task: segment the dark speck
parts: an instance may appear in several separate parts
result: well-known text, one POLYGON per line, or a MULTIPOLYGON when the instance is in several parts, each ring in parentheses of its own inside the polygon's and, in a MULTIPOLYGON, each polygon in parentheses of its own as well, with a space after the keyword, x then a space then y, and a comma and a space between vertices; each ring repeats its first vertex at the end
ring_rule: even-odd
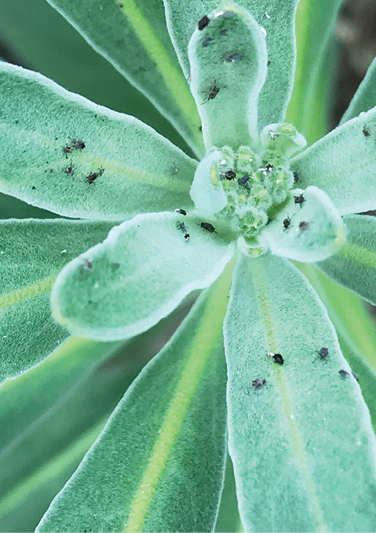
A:
POLYGON ((187 213, 184 209, 178 208, 174 210, 176 211, 174 212, 181 214, 185 216, 187 213))
POLYGON ((203 47, 208 47, 211 43, 213 40, 214 39, 209 37, 205 39, 202 44, 203 47))
POLYGON ((364 126, 362 130, 363 134, 365 137, 369 137, 370 136, 370 132, 366 126, 364 126))
POLYGON ((319 355, 321 359, 326 359, 328 357, 329 353, 329 352, 328 348, 324 347, 322 347, 319 351, 319 355))
POLYGON ((84 259, 84 265, 83 265, 86 270, 93 270, 93 265, 88 259, 84 259))
POLYGON ((340 370, 339 373, 342 378, 346 378, 349 374, 348 372, 344 370, 340 370))
POLYGON ((272 356, 272 357, 274 360, 274 362, 280 365, 282 365, 284 364, 284 360, 282 355, 278 353, 277 353, 272 356))
POLYGON ((80 150, 84 149, 86 145, 85 144, 82 140, 73 140, 72 143, 74 148, 78 150, 80 150))
POLYGON ((249 175, 246 175, 238 179, 238 184, 240 185, 244 185, 248 182, 250 178, 249 175))
POLYGON ((205 15, 198 23, 198 30, 202 30, 206 27, 207 27, 210 21, 210 19, 205 15))
POLYGON ((119 2, 119 7, 122 8, 123 8, 124 4, 121 2, 119 2))
POLYGON ((297 196, 294 196, 294 200, 295 204, 300 204, 301 208, 305 200, 304 195, 304 193, 301 194, 297 196))
POLYGON ((224 29, 220 31, 221 35, 226 36, 228 31, 228 29, 224 29))
POLYGON ((359 380, 356 374, 352 371, 351 372, 356 381, 359 382, 359 380))
POLYGON ((230 62, 229 63, 237 61, 241 61, 243 58, 244 57, 240 54, 236 53, 230 55, 225 58, 226 62, 230 62))
POLYGON ((211 233, 215 232, 215 229, 213 225, 209 223, 205 222, 201 222, 201 227, 211 233))
POLYGON ((268 66, 270 66, 271 62, 272 61, 268 60, 267 65, 268 66))
POLYGON ((118 263, 113 263, 112 266, 114 270, 117 270, 120 266, 120 264, 118 263))
POLYGON ((229 180, 233 180, 236 176, 236 174, 233 170, 229 170, 224 173, 225 178, 229 180))
POLYGON ((202 125, 199 126, 199 131, 202 132, 202 125))
POLYGON ((253 387, 257 390, 262 388, 266 383, 266 380, 264 379, 258 379, 260 378, 253 380, 252 383, 253 387))
POLYGON ((309 223, 305 221, 301 221, 299 224, 299 229, 302 231, 306 231, 308 229, 309 225, 309 223))
POLYGON ((31 187, 33 188, 31 189, 36 190, 36 187, 34 186, 31 187))
POLYGON ((297 171, 294 171, 293 174, 294 183, 297 183, 299 181, 299 177, 297 171))

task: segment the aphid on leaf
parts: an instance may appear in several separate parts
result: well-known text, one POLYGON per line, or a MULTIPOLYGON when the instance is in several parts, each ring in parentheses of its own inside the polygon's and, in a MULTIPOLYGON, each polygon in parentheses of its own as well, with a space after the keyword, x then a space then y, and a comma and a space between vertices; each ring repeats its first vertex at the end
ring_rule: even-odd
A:
POLYGON ((349 374, 348 372, 344 370, 340 370, 339 373, 342 378, 345 378, 350 375, 349 374))
POLYGON ((359 382, 359 380, 357 376, 354 372, 355 371, 351 371, 352 374, 356 381, 359 382))
POLYGON ((215 232, 216 231, 213 225, 209 223, 205 222, 201 222, 201 227, 211 233, 215 232))
POLYGON ((181 214, 185 216, 187 213, 184 209, 178 208, 174 210, 176 211, 174 212, 181 214))
POLYGON ((319 355, 321 359, 326 359, 328 357, 329 353, 329 351, 327 347, 322 347, 319 351, 319 355))
POLYGON ((223 29, 220 31, 221 35, 226 36, 228 31, 228 29, 223 29))
POLYGON ((265 384, 266 386, 266 380, 264 379, 260 379, 258 378, 252 381, 252 383, 253 387, 257 390, 262 388, 265 384))
POLYGON ((92 173, 91 173, 85 178, 86 180, 89 184, 93 184, 98 177, 100 176, 100 172, 94 172, 92 173))
POLYGON ((68 174, 72 176, 74 175, 74 168, 72 164, 69 165, 65 168, 62 170, 67 174, 68 174))
POLYGON ((91 270, 89 271, 93 270, 93 265, 86 257, 84 260, 84 265, 83 265, 85 270, 91 270))
POLYGON ((85 144, 82 140, 74 140, 76 139, 72 140, 72 144, 75 150, 80 150, 84 149, 86 145, 85 144))
POLYGON ((178 222, 177 224, 177 228, 183 232, 183 233, 187 233, 187 228, 184 222, 178 222))
POLYGON ((220 90, 215 84, 210 90, 210 92, 208 96, 208 101, 211 100, 213 100, 218 94, 220 90))
POLYGON ((280 365, 283 365, 284 363, 284 359, 282 355, 278 353, 273 354, 275 353, 270 352, 268 355, 273 358, 274 362, 280 365))
POLYGON ((184 239, 186 240, 187 243, 190 239, 190 235, 187 233, 185 233, 184 235, 184 239))
POLYGON ((66 155, 66 158, 68 153, 72 153, 73 152, 73 148, 67 144, 64 148, 63 146, 63 151, 66 155))
POLYGON ((116 270, 120 267, 120 264, 118 263, 113 263, 112 266, 113 269, 116 270))
POLYGON ((304 193, 299 194, 301 195, 295 196, 294 195, 294 200, 295 204, 299 204, 301 208, 303 206, 301 205, 305 202, 304 193))
POLYGON ((301 221, 299 224, 299 229, 302 231, 306 231, 309 227, 309 223, 305 221, 301 221))
POLYGON ((246 175, 238 179, 238 184, 240 185, 244 185, 249 181, 250 177, 249 175, 246 175))
POLYGON ((228 55, 225 56, 225 61, 230 63, 238 61, 240 61, 244 58, 243 57, 241 54, 235 53, 234 54, 228 55))
POLYGON ((297 172, 295 171, 294 170, 293 175, 294 183, 297 183, 299 181, 299 177, 297 172))
POLYGON ((286 217, 283 221, 283 225, 285 230, 286 230, 290 227, 291 223, 291 219, 290 217, 286 217))
POLYGON ((211 43, 213 40, 214 39, 209 37, 205 39, 202 44, 203 47, 208 47, 211 43))
POLYGON ((370 132, 366 126, 363 126, 363 127, 362 131, 364 136, 367 137, 369 137, 371 135, 370 132))
POLYGON ((233 180, 236 176, 236 174, 233 170, 229 170, 224 173, 224 177, 228 180, 233 180))
POLYGON ((198 30, 202 31, 205 27, 207 27, 210 21, 210 19, 205 15, 206 16, 202 17, 198 23, 198 30))

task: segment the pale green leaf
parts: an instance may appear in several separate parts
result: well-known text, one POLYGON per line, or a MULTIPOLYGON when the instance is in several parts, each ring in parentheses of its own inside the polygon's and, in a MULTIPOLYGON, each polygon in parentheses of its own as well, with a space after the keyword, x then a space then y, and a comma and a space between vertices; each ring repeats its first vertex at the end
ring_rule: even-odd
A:
POLYGON ((87 451, 99 434, 109 416, 143 366, 161 349, 188 311, 186 306, 179 309, 155 327, 127 343, 102 343, 72 338, 38 366, 0 388, 0 424, 3 429, 0 447, 0 465, 2 482, 0 488, 0 531, 33 531, 52 500, 72 475, 87 451))
POLYGON ((242 145, 249 145, 258 141, 257 118, 257 99, 266 77, 267 57, 265 35, 252 16, 247 11, 229 2, 224 10, 218 9, 207 14, 210 22, 202 31, 196 28, 189 42, 188 52, 191 70, 190 86, 201 117, 205 145, 207 150, 213 146, 222 147, 226 145, 236 148, 242 145))
MULTIPOLYGON (((325 66, 325 61, 329 53, 328 46, 334 37, 337 15, 343 0, 300 0, 296 16, 297 62, 295 75, 294 88, 288 110, 288 119, 308 138, 310 143, 313 134, 312 123, 312 115, 317 114, 316 92, 321 83, 320 77, 325 66)), ((321 91, 320 99, 325 102, 325 95, 321 91)), ((329 72, 325 72, 328 77, 329 72)))
POLYGON ((352 214, 370 210, 376 206, 376 182, 375 178, 376 168, 376 107, 366 113, 362 113, 359 117, 353 119, 338 127, 296 157, 291 160, 291 169, 296 172, 299 187, 305 189, 312 184, 326 192, 341 215, 352 214))
POLYGON ((349 120, 357 116, 362 112, 367 112, 376 106, 376 59, 374 59, 351 101, 344 115, 341 120, 340 124, 343 124, 349 120))
POLYGON ((234 243, 223 240, 221 231, 211 232, 201 226, 201 219, 170 213, 161 213, 139 216, 114 228, 104 242, 94 247, 74 260, 61 271, 52 291, 51 297, 53 313, 57 320, 77 335, 102 340, 114 340, 131 337, 148 329, 170 313, 192 290, 206 288, 218 277, 234 253, 234 243))
POLYGON ((376 306, 376 288, 375 284, 376 270, 376 219, 371 216, 359 216, 348 216, 344 218, 345 228, 345 242, 337 252, 329 258, 316 264, 321 271, 337 283, 351 290, 376 306))
POLYGON ((0 191, 35 205, 71 217, 113 220, 123 220, 141 212, 153 212, 191 206, 189 191, 197 163, 149 127, 133 117, 117 113, 92 103, 80 96, 68 92, 43 76, 5 63, 0 63, 0 191), (82 149, 78 148, 74 141, 83 141, 86 146, 82 149), (68 153, 63 152, 68 146, 68 153))
POLYGON ((216 527, 215 529, 216 533, 226 533, 230 532, 234 533, 243 531, 238 509, 234 474, 232 462, 229 454, 227 458, 225 477, 225 481, 223 489, 216 527))
POLYGON ((283 210, 266 227, 260 237, 260 243, 265 245, 273 254, 304 262, 314 262, 328 257, 336 251, 342 244, 344 240, 344 231, 342 219, 338 213, 327 195, 321 190, 315 187, 309 187, 304 191, 297 189, 291 191, 293 195, 283 210), (304 203, 296 203, 296 199, 302 199, 304 203))
POLYGON ((302 274, 285 260, 267 255, 257 259, 243 258, 236 268, 225 326, 225 345, 228 368, 229 449, 234 463, 240 514, 246 531, 375 531, 376 515, 376 445, 368 410, 363 400, 359 386, 340 350, 335 332, 324 307, 302 274), (284 360, 282 365, 271 356, 280 353, 284 360), (328 355, 321 359, 320 352, 322 347, 328 348, 328 355))
POLYGON ((69 332, 56 323, 51 316, 50 303, 50 291, 60 270, 75 257, 106 237, 112 226, 110 223, 60 220, 19 220, 0 221, 0 380, 16 375, 41 361, 69 336, 69 332))
POLYGON ((231 271, 227 271, 214 286, 200 298, 191 313, 162 352, 143 370, 121 401, 97 442, 90 450, 80 467, 61 493, 56 498, 38 527, 37 531, 174 531, 213 531, 223 482, 226 450, 226 408, 225 393, 226 371, 223 353, 222 323, 227 305, 227 297, 231 280, 231 271))
MULTIPOLYGON (((292 88, 295 66, 295 46, 294 25, 295 13, 298 0, 271 0, 266 3, 259 0, 245 0, 238 3, 251 14, 259 25, 265 29, 268 48, 267 52, 269 61, 267 78, 259 99, 259 130, 271 123, 282 122, 285 117, 287 105, 290 99, 292 88)), ((190 72, 187 49, 189 41, 200 19, 212 11, 221 9, 221 3, 215 0, 192 0, 183 3, 179 0, 164 0, 166 11, 167 25, 180 62, 187 77, 190 72)), ((208 37, 210 34, 210 22, 208 28, 208 37)), ((215 41, 211 44, 215 46, 215 41)))
POLYGON ((182 72, 167 31, 162 0, 129 0, 122 2, 115 0, 91 0, 90 7, 78 0, 48 0, 83 36, 93 48, 111 62, 113 66, 144 94, 148 97, 164 116, 168 118, 195 152, 202 155, 203 149, 199 117, 186 80, 182 72))

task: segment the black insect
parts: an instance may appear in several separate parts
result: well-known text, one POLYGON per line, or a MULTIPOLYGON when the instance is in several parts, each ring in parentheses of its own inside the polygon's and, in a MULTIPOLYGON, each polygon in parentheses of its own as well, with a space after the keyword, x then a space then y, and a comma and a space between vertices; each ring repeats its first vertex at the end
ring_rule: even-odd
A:
POLYGON ((348 372, 344 370, 340 370, 339 373, 342 378, 346 378, 349 374, 348 372))
POLYGON ((113 269, 116 270, 120 267, 120 264, 118 263, 113 263, 112 266, 113 269))
POLYGON ((72 142, 73 148, 77 150, 81 150, 85 148, 86 145, 85 144, 82 140, 73 140, 72 142))
POLYGON ((34 186, 32 186, 32 190, 36 190, 36 187, 34 186))
POLYGON ((302 204, 305 202, 304 193, 299 194, 301 195, 295 196, 294 195, 294 200, 295 204, 300 204, 300 207, 302 207, 302 204))
POLYGON ((267 164, 265 168, 265 169, 268 173, 272 172, 273 168, 273 165, 269 164, 267 164))
POLYGON ((233 180, 236 176, 236 174, 233 170, 229 170, 224 173, 224 177, 228 180, 233 180))
POLYGON ((352 374, 356 381, 359 382, 359 380, 357 376, 354 372, 355 371, 351 371, 352 374))
POLYGON ((256 390, 261 389, 265 384, 266 386, 266 380, 264 379, 260 379, 258 378, 254 380, 253 379, 252 384, 256 390))
POLYGON ((188 213, 183 209, 179 208, 174 210, 176 211, 174 212, 181 214, 185 216, 188 213))
POLYGON ((292 218, 288 217, 284 219, 283 222, 284 229, 286 230, 290 227, 291 223, 291 219, 292 218))
POLYGON ((282 365, 284 364, 284 360, 282 355, 278 353, 274 354, 273 354, 272 358, 274 359, 274 362, 280 365, 282 365))
POLYGON ((91 173, 85 178, 86 180, 89 184, 93 184, 98 177, 100 176, 100 172, 94 172, 92 173, 91 173))
POLYGON ((201 227, 211 233, 215 232, 216 231, 213 225, 207 222, 201 222, 201 227))
POLYGON ((93 265, 89 260, 85 258, 84 261, 84 265, 83 265, 85 270, 91 270, 89 271, 93 270, 93 265))
POLYGON ((227 35, 228 29, 224 29, 220 31, 221 35, 226 36, 227 35))
POLYGON ((238 184, 240 185, 244 185, 249 181, 250 177, 249 175, 246 175, 238 179, 238 184))
POLYGON ((72 164, 68 165, 65 169, 62 170, 67 174, 68 174, 72 176, 74 175, 74 168, 72 164))
POLYGON ((309 227, 309 223, 305 221, 303 221, 299 223, 299 229, 302 231, 306 231, 309 227))
POLYGON ((215 84, 210 90, 210 92, 208 96, 208 100, 213 100, 218 94, 220 90, 215 84))
POLYGON ((213 40, 214 39, 209 37, 205 39, 202 44, 203 47, 208 47, 211 43, 213 40))
POLYGON ((72 153, 73 152, 73 148, 67 144, 64 148, 63 146, 63 151, 66 155, 66 158, 68 153, 72 153))
POLYGON ((210 20, 206 15, 200 19, 198 23, 198 30, 202 31, 205 27, 207 27, 210 21, 210 20))
POLYGON ((293 175, 294 183, 297 183, 299 181, 299 177, 297 172, 295 171, 294 170, 293 175))
POLYGON ((177 223, 177 228, 183 232, 183 233, 187 233, 187 228, 185 224, 186 223, 180 222, 177 223))
POLYGON ((364 126, 362 130, 363 134, 365 137, 369 137, 371 135, 370 132, 366 126, 364 126))
POLYGON ((319 351, 319 357, 322 359, 326 359, 328 357, 329 353, 329 351, 327 347, 322 347, 319 351))
POLYGON ((190 239, 190 235, 187 233, 185 233, 184 235, 184 239, 186 240, 187 243, 190 239))
POLYGON ((270 66, 271 62, 272 61, 268 60, 267 65, 268 66, 270 66))
POLYGON ((105 171, 105 169, 103 168, 101 168, 98 173, 99 176, 102 176, 105 171))
POLYGON ((231 63, 231 62, 240 61, 244 58, 243 57, 241 54, 235 53, 225 57, 225 61, 231 63))

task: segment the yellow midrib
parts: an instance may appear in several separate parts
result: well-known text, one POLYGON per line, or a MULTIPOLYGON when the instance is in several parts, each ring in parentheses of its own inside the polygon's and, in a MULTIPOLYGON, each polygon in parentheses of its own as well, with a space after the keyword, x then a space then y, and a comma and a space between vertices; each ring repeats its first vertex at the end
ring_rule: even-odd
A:
POLYGON ((0 297, 0 310, 12 305, 16 304, 22 301, 33 297, 44 292, 50 291, 56 279, 56 275, 52 275, 44 279, 33 284, 4 295, 0 297))
MULTIPOLYGON (((318 527, 318 531, 327 531, 322 510, 317 497, 314 483, 312 479, 308 466, 303 443, 300 438, 298 429, 295 420, 291 418, 292 410, 292 406, 287 383, 285 379, 283 367, 280 365, 273 365, 273 369, 281 397, 281 401, 286 420, 288 425, 291 438, 296 455, 301 467, 301 470, 305 480, 308 494, 314 512, 318 527)), ((253 275, 262 317, 267 336, 268 350, 273 353, 278 353, 274 324, 270 310, 266 276, 261 261, 256 263, 253 271, 253 275)))
POLYGON ((232 261, 211 290, 200 324, 201 324, 192 342, 188 348, 190 353, 188 360, 183 370, 162 425, 147 467, 131 505, 128 520, 124 528, 124 532, 136 532, 141 531, 154 493, 165 468, 173 446, 178 435, 191 402, 211 355, 214 346, 222 332, 222 327, 228 301, 227 297, 230 286, 233 263, 232 261))
POLYGON ((376 254, 372 252, 364 247, 357 244, 351 243, 346 243, 338 250, 337 254, 342 258, 350 261, 354 263, 358 263, 371 268, 376 268, 376 254))

